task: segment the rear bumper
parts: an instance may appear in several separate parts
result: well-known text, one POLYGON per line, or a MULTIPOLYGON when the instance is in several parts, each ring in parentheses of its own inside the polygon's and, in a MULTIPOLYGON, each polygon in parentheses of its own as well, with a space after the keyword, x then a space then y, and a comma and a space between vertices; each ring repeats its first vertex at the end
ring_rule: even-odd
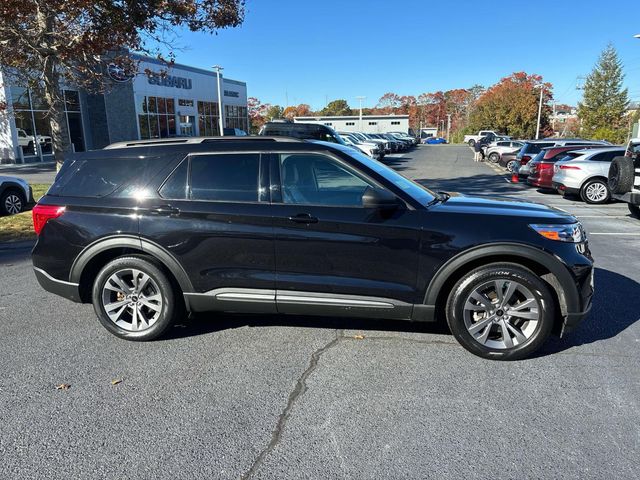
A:
POLYGON ((552 183, 552 188, 558 192, 559 193, 565 195, 575 195, 579 194, 580 190, 580 189, 567 186, 561 183, 555 182, 552 183))
POLYGON ((44 270, 40 268, 34 267, 34 273, 39 284, 47 291, 63 297, 78 303, 81 303, 79 288, 78 284, 62 280, 56 279, 50 275, 44 270))

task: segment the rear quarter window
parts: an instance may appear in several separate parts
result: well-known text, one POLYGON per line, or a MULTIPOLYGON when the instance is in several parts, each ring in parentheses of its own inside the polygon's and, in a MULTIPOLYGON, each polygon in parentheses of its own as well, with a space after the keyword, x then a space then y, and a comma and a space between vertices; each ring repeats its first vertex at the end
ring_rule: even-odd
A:
POLYGON ((135 183, 145 184, 162 166, 156 158, 141 159, 137 158, 108 158, 77 159, 69 163, 61 174, 57 176, 55 182, 47 193, 51 195, 96 198, 110 195, 122 187, 129 186, 135 183))

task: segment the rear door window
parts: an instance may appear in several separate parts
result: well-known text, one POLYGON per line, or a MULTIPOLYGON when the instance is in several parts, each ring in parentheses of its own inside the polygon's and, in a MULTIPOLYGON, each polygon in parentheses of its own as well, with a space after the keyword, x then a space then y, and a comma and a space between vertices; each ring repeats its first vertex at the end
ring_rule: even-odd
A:
POLYGON ((258 202, 259 162, 260 154, 226 154, 217 154, 195 155, 190 157, 190 183, 189 188, 190 198, 195 200, 238 202, 258 202))

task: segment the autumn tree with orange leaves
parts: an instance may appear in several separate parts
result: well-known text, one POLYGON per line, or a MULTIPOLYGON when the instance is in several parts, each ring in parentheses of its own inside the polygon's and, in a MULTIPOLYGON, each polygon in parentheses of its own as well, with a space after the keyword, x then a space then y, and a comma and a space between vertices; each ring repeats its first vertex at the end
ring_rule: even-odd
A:
POLYGON ((6 80, 13 84, 28 87, 38 92, 48 105, 55 160, 61 162, 64 152, 70 151, 70 143, 63 105, 62 85, 73 85, 101 92, 109 88, 108 63, 114 63, 131 75, 136 73, 136 62, 127 55, 130 50, 156 56, 171 63, 174 57, 172 44, 174 40, 173 28, 185 27, 192 31, 214 32, 220 28, 240 26, 244 17, 244 0, 182 0, 176 1, 156 0, 1 0, 0 5, 0 60, 6 80))
POLYGON ((549 104, 552 100, 552 84, 543 82, 541 75, 517 72, 502 79, 496 84, 488 89, 477 101, 471 114, 469 128, 475 131, 483 129, 494 129, 517 138, 534 138, 536 131, 540 90, 534 86, 543 84, 543 106, 541 120, 541 137, 547 136, 553 133, 549 121, 551 110, 549 104))

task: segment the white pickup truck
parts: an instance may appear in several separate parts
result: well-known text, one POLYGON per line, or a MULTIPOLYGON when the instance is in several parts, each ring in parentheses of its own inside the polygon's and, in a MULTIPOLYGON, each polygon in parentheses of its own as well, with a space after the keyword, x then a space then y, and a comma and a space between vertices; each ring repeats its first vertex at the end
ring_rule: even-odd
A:
POLYGON ((483 137, 488 136, 495 136, 493 137, 501 136, 500 134, 492 130, 480 130, 477 135, 464 135, 464 142, 468 144, 470 147, 474 147, 476 142, 483 137))
POLYGON ((52 143, 52 139, 50 136, 42 135, 37 135, 37 137, 28 134, 25 130, 18 128, 17 130, 19 147, 20 146, 25 154, 37 154, 34 143, 36 138, 39 143, 42 150, 48 153, 50 152, 52 143))

